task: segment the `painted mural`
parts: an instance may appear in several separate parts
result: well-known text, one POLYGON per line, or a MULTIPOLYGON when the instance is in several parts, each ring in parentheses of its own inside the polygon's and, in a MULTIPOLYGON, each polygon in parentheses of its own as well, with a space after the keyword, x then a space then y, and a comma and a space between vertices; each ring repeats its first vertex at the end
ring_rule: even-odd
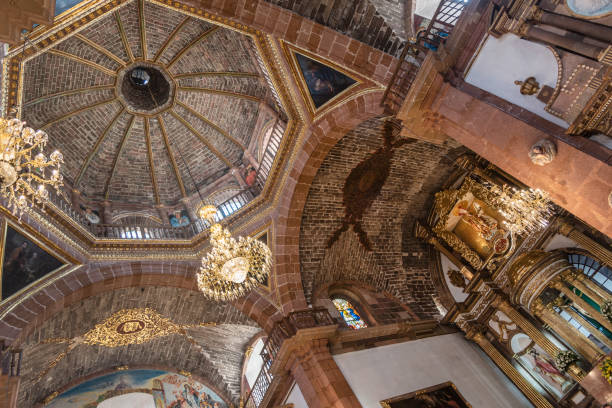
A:
POLYGON ((355 83, 356 81, 349 77, 338 71, 300 54, 296 53, 295 55, 305 82, 313 102, 317 109, 355 83))
POLYGON ((118 396, 133 393, 140 393, 151 394, 155 403, 155 408, 227 408, 227 404, 214 392, 206 386, 188 377, 161 370, 143 369, 118 371, 91 379, 76 386, 62 393, 44 406, 50 408, 95 408, 104 401, 118 396))
POLYGON ((19 291, 40 278, 62 266, 62 262, 51 255, 30 239, 8 225, 5 232, 3 253, 2 258, 2 275, 1 279, 2 295, 1 299, 5 299, 19 291))

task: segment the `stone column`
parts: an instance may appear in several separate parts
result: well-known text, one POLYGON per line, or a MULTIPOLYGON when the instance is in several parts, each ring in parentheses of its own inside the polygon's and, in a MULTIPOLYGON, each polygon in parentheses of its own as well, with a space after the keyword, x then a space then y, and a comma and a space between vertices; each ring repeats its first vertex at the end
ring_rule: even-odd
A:
POLYGON ((170 225, 169 221, 168 212, 168 208, 166 207, 162 204, 155 206, 163 225, 166 226, 170 225))
POLYGON ((601 305, 604 300, 610 297, 605 290, 601 288, 596 284, 590 281, 581 270, 573 269, 565 271, 561 274, 562 279, 578 289, 584 293, 594 301, 601 305))
MULTIPOLYGON (((500 296, 499 296, 493 301, 493 305, 504 313, 515 323, 537 344, 543 349, 554 359, 561 350, 549 339, 507 301, 500 296)), ((578 382, 584 377, 584 372, 574 364, 566 371, 578 382)))
POLYGON ((183 205, 183 206, 187 212, 191 220, 191 222, 194 222, 198 220, 198 216, 192 207, 190 203, 190 201, 188 197, 184 197, 179 200, 183 205))
POLYGON ((2 374, 0 377, 0 406, 8 408, 17 408, 17 400, 19 389, 20 381, 20 377, 16 376, 11 376, 2 374))
POLYGON ((519 31, 520 36, 528 40, 537 41, 567 49, 568 50, 576 54, 584 56, 597 61, 599 57, 605 50, 603 48, 566 37, 529 24, 524 24, 519 31))
POLYGON ((466 329, 466 337, 476 343, 493 361, 504 373, 523 393, 534 405, 537 408, 552 408, 553 406, 545 397, 538 392, 533 387, 517 370, 489 341, 478 329, 468 326, 466 329))
POLYGON ((240 171, 238 168, 234 167, 230 170, 236 180, 239 184, 241 188, 242 189, 248 188, 247 187, 247 185, 244 179, 240 173, 240 171))
POLYGON ((607 337, 606 335, 595 328, 578 313, 574 310, 570 308, 566 308, 565 311, 569 314, 579 323, 595 337, 599 340, 609 348, 612 349, 612 340, 607 337))
POLYGON ((598 360, 603 354, 596 345, 592 343, 579 332, 577 328, 572 325, 560 316, 551 308, 544 305, 540 299, 537 299, 534 304, 534 314, 561 336, 565 340, 582 356, 591 363, 598 360))
POLYGON ((103 208, 102 209, 102 222, 105 224, 112 224, 112 204, 110 201, 106 200, 102 203, 103 208))
POLYGON ((81 194, 78 190, 74 189, 72 189, 71 195, 71 199, 73 208, 77 211, 81 211, 80 207, 81 201, 81 194))
POLYGON ((575 32, 591 38, 600 40, 608 44, 612 38, 612 28, 601 24, 594 23, 590 21, 553 13, 537 8, 533 15, 534 21, 556 27, 575 32))
POLYGON ((256 170, 257 169, 259 168, 259 164, 257 161, 248 150, 244 150, 244 156, 248 162, 244 164, 249 164, 253 166, 256 170))
POLYGON ((310 408, 362 408, 360 404, 329 351, 327 339, 315 339, 308 342, 293 353, 287 365, 293 377, 298 384, 307 403, 310 408))
POLYGON ((559 227, 559 233, 566 236, 576 242, 583 248, 596 256, 603 262, 609 266, 612 266, 612 251, 604 247, 574 228, 570 223, 562 222, 559 227))
POLYGON ((551 286, 557 289, 595 319, 607 329, 612 332, 612 323, 604 316, 583 299, 566 286, 562 281, 558 280, 552 282, 551 286))

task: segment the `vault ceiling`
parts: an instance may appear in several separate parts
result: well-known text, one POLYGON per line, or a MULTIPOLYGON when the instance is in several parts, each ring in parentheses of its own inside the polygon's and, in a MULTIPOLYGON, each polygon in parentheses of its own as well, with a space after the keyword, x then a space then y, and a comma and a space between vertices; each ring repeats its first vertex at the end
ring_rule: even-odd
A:
POLYGON ((45 129, 50 134, 49 149, 59 149, 64 155, 63 173, 68 185, 80 191, 89 199, 149 205, 172 205, 185 196, 195 192, 194 182, 202 189, 242 163, 244 150, 249 146, 261 103, 275 104, 254 56, 255 48, 250 37, 145 0, 134 0, 114 11, 103 14, 82 30, 28 61, 24 69, 25 84, 22 99, 22 117, 33 127, 45 129), (150 78, 145 87, 134 82, 133 69, 141 67, 150 78))
POLYGON ((134 367, 141 366, 165 367, 177 371, 185 371, 204 379, 235 403, 239 397, 242 362, 247 342, 261 330, 256 323, 230 304, 222 304, 206 300, 199 292, 169 287, 132 287, 94 295, 57 313, 29 335, 23 344, 23 364, 18 406, 29 407, 54 392, 78 379, 104 370, 122 366, 134 367), (184 336, 175 334, 159 337, 144 343, 118 347, 82 344, 77 345, 39 380, 39 376, 66 348, 66 344, 60 343, 45 344, 45 340, 55 338, 66 338, 71 339, 84 334, 116 312, 132 308, 151 308, 162 316, 179 325, 193 325, 214 322, 214 326, 187 328, 187 332, 200 347, 196 347, 184 336))

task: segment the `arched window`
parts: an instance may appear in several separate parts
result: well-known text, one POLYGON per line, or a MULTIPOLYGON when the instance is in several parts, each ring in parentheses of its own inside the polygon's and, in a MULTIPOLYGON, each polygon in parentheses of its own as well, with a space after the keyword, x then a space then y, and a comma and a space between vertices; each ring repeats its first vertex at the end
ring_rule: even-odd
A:
POLYGON ((568 260, 574 267, 583 271, 583 273, 607 291, 612 293, 612 271, 606 266, 601 264, 595 260, 583 254, 576 253, 568 255, 568 260))
POLYGON ((337 297, 332 299, 333 304, 340 313, 348 326, 353 329, 359 329, 367 327, 366 323, 357 310, 353 304, 348 300, 344 298, 337 297))

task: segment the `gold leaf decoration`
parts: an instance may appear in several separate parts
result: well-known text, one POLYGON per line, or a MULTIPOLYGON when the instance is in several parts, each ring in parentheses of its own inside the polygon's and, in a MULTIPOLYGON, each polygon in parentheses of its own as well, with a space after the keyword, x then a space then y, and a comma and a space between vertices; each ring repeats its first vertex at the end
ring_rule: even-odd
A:
POLYGON ((184 334, 184 330, 183 326, 176 324, 150 308, 138 308, 134 309, 126 309, 118 311, 102 322, 98 324, 84 335, 83 343, 93 345, 101 345, 107 347, 115 347, 126 346, 132 344, 141 344, 149 341, 155 338, 175 334, 184 334))

